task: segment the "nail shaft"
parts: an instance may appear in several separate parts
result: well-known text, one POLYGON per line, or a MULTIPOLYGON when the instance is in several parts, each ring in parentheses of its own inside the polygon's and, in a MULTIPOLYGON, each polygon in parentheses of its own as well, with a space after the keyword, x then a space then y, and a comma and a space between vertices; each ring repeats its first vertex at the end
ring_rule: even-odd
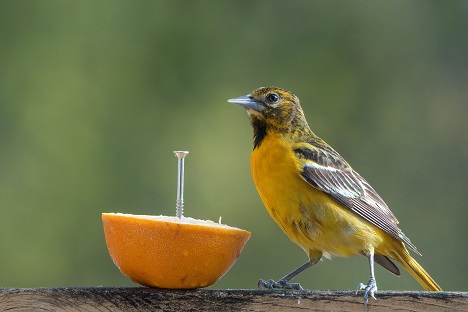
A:
POLYGON ((177 190, 176 211, 176 216, 180 219, 181 219, 183 215, 184 201, 183 203, 184 183, 184 159, 189 152, 187 151, 174 151, 175 156, 178 158, 178 171, 177 190))

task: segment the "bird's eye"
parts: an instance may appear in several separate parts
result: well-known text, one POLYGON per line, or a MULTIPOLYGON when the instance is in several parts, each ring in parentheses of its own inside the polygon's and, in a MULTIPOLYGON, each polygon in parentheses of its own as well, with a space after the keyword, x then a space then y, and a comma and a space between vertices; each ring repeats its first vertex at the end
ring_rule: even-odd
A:
POLYGON ((267 95, 267 100, 268 102, 273 104, 278 102, 280 97, 279 96, 279 95, 275 93, 271 93, 267 95))

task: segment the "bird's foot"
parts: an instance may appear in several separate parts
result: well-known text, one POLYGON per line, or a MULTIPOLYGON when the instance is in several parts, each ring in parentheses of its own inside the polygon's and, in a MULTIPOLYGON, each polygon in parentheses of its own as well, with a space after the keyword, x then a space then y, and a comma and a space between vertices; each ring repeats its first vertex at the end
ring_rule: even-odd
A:
POLYGON ((258 288, 261 289, 286 289, 303 290, 302 286, 298 283, 288 283, 287 281, 283 280, 275 281, 271 279, 272 280, 267 281, 260 279, 258 282, 258 288))
POLYGON ((375 300, 377 300, 374 295, 374 294, 377 290, 377 286, 375 278, 371 277, 368 282, 366 286, 362 283, 359 284, 357 289, 356 292, 357 295, 360 290, 364 290, 364 305, 367 306, 369 296, 373 298, 375 300))

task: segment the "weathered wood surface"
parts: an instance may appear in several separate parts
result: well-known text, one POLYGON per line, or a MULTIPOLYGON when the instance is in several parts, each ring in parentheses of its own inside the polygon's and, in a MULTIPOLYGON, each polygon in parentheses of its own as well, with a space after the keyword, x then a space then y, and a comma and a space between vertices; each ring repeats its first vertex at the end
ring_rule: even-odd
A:
MULTIPOLYGON (((300 311, 364 311, 362 295, 356 295, 350 291, 298 291, 230 290, 166 290, 146 288, 115 288, 95 287, 93 288, 44 288, 22 289, 0 289, 0 311, 300 311)), ((468 292, 410 292, 382 291, 377 294, 378 300, 370 300, 367 311, 468 311, 468 292)))

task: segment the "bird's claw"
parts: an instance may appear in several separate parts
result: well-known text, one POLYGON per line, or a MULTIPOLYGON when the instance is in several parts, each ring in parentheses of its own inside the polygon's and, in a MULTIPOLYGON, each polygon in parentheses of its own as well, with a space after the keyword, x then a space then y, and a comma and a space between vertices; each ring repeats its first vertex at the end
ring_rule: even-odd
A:
POLYGON ((367 306, 369 296, 373 298, 375 300, 377 300, 374 295, 374 294, 377 290, 377 286, 375 278, 373 278, 371 277, 368 282, 366 286, 362 283, 359 284, 357 289, 356 292, 357 295, 360 290, 364 290, 364 305, 367 306))
POLYGON ((275 281, 271 279, 267 281, 260 279, 258 282, 258 288, 261 289, 286 289, 303 290, 302 286, 298 283, 289 283, 283 280, 275 281))

